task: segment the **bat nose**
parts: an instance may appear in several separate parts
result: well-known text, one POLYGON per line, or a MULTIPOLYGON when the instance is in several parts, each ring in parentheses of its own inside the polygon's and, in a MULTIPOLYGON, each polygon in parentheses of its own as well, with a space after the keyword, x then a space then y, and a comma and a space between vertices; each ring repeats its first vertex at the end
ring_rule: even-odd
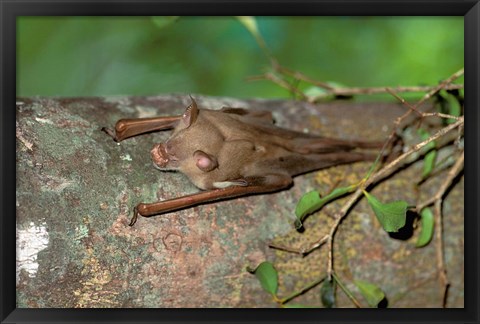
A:
POLYGON ((159 143, 154 146, 151 151, 151 155, 153 162, 157 165, 161 167, 165 167, 169 161, 168 155, 166 151, 165 146, 163 143, 159 143))

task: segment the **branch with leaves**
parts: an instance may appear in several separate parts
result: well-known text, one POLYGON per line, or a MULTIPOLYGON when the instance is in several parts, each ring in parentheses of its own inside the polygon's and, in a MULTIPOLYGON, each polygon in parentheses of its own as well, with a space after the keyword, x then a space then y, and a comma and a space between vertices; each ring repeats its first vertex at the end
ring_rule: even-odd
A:
MULTIPOLYGON (((437 270, 439 277, 442 306, 446 306, 449 283, 445 268, 443 245, 443 234, 441 205, 445 194, 455 178, 463 171, 463 149, 459 152, 454 165, 449 171, 447 178, 434 196, 415 206, 410 206, 404 201, 396 201, 388 203, 384 203, 368 192, 368 189, 383 181, 406 165, 414 162, 422 158, 421 153, 411 159, 416 153, 425 152, 423 178, 428 177, 433 171, 435 159, 435 141, 458 128, 460 138, 464 125, 464 118, 458 110, 447 113, 441 112, 426 112, 419 110, 422 105, 441 91, 459 89, 460 85, 452 86, 452 82, 463 74, 464 70, 462 69, 438 85, 424 88, 429 91, 417 102, 413 105, 409 103, 397 93, 398 89, 384 88, 386 93, 390 94, 401 102, 408 110, 401 116, 395 120, 393 129, 376 161, 372 166, 367 175, 358 184, 334 189, 322 198, 317 190, 309 192, 302 196, 296 208, 296 217, 295 226, 298 230, 303 227, 303 221, 309 215, 319 210, 325 205, 338 198, 350 194, 349 200, 333 215, 335 220, 327 235, 323 236, 308 248, 296 249, 270 243, 270 247, 289 252, 300 254, 304 256, 325 244, 328 246, 327 278, 322 278, 323 285, 332 287, 337 283, 342 287, 334 268, 334 237, 341 223, 358 200, 365 197, 386 232, 396 232, 405 225, 407 209, 419 212, 422 229, 416 247, 426 246, 431 240, 434 230, 436 234, 437 270), (431 135, 424 130, 419 131, 422 141, 413 146, 392 161, 378 168, 380 158, 397 133, 406 127, 403 123, 412 112, 417 115, 409 124, 418 123, 428 117, 434 117, 446 120, 448 124, 431 135), (434 205, 434 216, 426 206, 434 205)), ((371 306, 375 306, 385 297, 380 288, 370 283, 356 283, 357 287, 365 298, 374 300, 377 304, 367 303, 371 306)), ((357 308, 361 306, 350 292, 346 291, 343 286, 343 290, 357 308)), ((281 306, 288 300, 279 299, 281 306)), ((324 290, 330 293, 328 289, 324 290)))

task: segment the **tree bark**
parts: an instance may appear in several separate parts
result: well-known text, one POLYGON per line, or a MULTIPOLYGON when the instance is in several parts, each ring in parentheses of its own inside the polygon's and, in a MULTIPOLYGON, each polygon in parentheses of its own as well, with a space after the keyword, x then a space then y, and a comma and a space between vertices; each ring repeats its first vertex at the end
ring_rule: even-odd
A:
MULTIPOLYGON (((181 114, 189 102, 188 96, 173 95, 149 97, 62 98, 17 98, 17 307, 277 307, 255 277, 244 270, 266 260, 273 262, 279 272, 279 296, 286 296, 326 274, 327 251, 325 246, 304 257, 268 248, 269 241, 300 248, 323 237, 333 222, 331 215, 343 204, 341 198, 305 220, 305 233, 298 233, 293 227, 295 204, 305 192, 316 189, 325 194, 334 187, 356 183, 367 173, 370 163, 365 162, 331 168, 297 177, 293 189, 273 194, 259 195, 208 204, 152 218, 140 218, 132 228, 128 226, 133 207, 140 202, 153 202, 198 191, 181 173, 157 171, 152 165, 149 152, 153 145, 168 138, 169 132, 159 132, 128 139, 118 144, 100 130, 105 126, 112 127, 118 119, 181 114)), ((362 200, 354 208, 340 226, 335 237, 335 267, 337 274, 357 298, 365 303, 353 284, 353 280, 364 280, 378 285, 387 295, 391 307, 439 307, 434 242, 421 249, 414 247, 419 230, 392 237, 383 231, 366 201, 362 200)), ((200 107, 214 109, 226 106, 272 111, 278 126, 334 137, 381 141, 387 138, 394 120, 405 111, 400 104, 339 102, 315 105, 295 101, 222 98, 194 96, 200 107)), ((451 282, 447 307, 463 307, 463 182, 462 178, 448 194, 443 205, 446 266, 451 282)), ((418 198, 414 182, 422 176, 420 162, 403 170, 373 189, 372 193, 385 202, 403 199, 414 205, 418 198)), ((320 306, 319 286, 294 300, 305 305, 320 306)), ((354 307, 341 291, 337 291, 338 307, 354 307)), ((427 182, 425 194, 432 192, 441 180, 442 174, 427 182)))

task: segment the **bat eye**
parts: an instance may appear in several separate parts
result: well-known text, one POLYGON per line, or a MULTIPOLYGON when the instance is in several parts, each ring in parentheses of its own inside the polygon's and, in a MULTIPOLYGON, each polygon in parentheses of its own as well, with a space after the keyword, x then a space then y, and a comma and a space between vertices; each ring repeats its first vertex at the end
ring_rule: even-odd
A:
POLYGON ((218 167, 218 163, 215 157, 212 156, 202 151, 198 150, 194 152, 193 156, 195 160, 196 166, 201 170, 205 172, 209 172, 218 167))

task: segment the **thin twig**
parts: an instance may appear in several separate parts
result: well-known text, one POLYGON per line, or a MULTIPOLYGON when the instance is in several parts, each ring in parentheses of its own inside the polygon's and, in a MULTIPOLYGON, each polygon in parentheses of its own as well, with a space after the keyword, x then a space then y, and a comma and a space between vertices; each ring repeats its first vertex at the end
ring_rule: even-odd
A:
MULTIPOLYGON (((443 81, 438 85, 434 87, 419 100, 414 106, 415 110, 416 110, 424 103, 432 97, 439 91, 443 89, 447 89, 446 87, 454 81, 464 74, 464 68, 463 68, 451 75, 450 77, 443 81)), ((406 114, 408 116, 412 111, 413 110, 409 110, 406 114)))
POLYGON ((396 98, 403 104, 417 113, 421 118, 430 117, 437 117, 441 118, 458 120, 461 117, 452 115, 442 113, 432 112, 434 113, 421 112, 414 106, 410 104, 403 98, 398 95, 393 89, 389 88, 387 88, 387 92, 388 92, 393 96, 396 98))
POLYGON ((445 180, 435 194, 424 202, 417 204, 415 211, 419 213, 425 208, 433 204, 437 201, 442 199, 443 196, 453 181, 459 173, 463 170, 464 156, 464 151, 462 151, 460 157, 458 158, 453 166, 449 171, 445 180))
POLYGON ((355 305, 358 308, 362 308, 361 304, 358 301, 348 289, 343 284, 335 273, 332 273, 332 276, 337 283, 347 296, 355 305))
POLYGON ((303 92, 302 92, 297 88, 293 86, 285 80, 275 74, 271 73, 265 73, 264 75, 265 79, 272 81, 282 87, 288 90, 289 92, 294 93, 298 95, 303 99, 305 100, 307 98, 303 92))
POLYGON ((397 99, 404 105, 415 112, 421 117, 423 116, 422 112, 418 111, 415 107, 410 104, 403 98, 398 95, 395 90, 394 90, 390 88, 386 88, 386 91, 397 99))
POLYGON ((310 283, 306 286, 301 289, 302 290, 297 291, 286 297, 278 300, 279 303, 284 304, 291 300, 292 299, 302 294, 316 286, 325 280, 325 276, 321 278, 316 280, 310 283))
POLYGON ((311 78, 297 71, 294 71, 287 68, 281 66, 277 64, 278 65, 273 65, 274 70, 278 71, 278 72, 286 74, 300 80, 305 81, 312 84, 325 89, 327 90, 334 91, 335 89, 334 87, 325 82, 318 81, 311 78))
POLYGON ((297 249, 275 244, 270 242, 269 247, 272 248, 277 249, 282 251, 289 252, 302 255, 302 256, 306 256, 307 255, 324 244, 327 240, 329 235, 325 235, 324 237, 310 245, 308 248, 303 248, 297 249))
MULTIPOLYGON (((448 168, 452 167, 455 162, 451 157, 453 156, 449 155, 436 162, 435 160, 434 168, 428 175, 419 180, 416 184, 417 188, 429 179, 433 178, 439 174, 444 172, 448 168)), ((439 152, 442 147, 442 146, 446 146, 453 143, 441 143, 444 145, 439 145, 434 149, 431 150, 435 150, 439 152)), ((418 208, 417 206, 416 211, 418 208)))
POLYGON ((449 125, 441 129, 427 139, 415 145, 408 151, 401 155, 375 174, 368 180, 366 181, 365 186, 366 187, 375 182, 391 174, 395 167, 399 165, 405 158, 414 153, 418 151, 429 143, 443 136, 451 130, 463 126, 464 122, 464 118, 462 115, 456 122, 449 125))
POLYGON ((423 117, 431 117, 431 116, 448 119, 459 120, 460 118, 460 116, 456 116, 442 113, 433 112, 431 113, 425 113, 424 112, 423 117))
POLYGON ((434 196, 422 203, 417 205, 416 211, 419 212, 429 205, 434 204, 435 225, 436 239, 436 251, 437 263, 438 277, 440 284, 440 294, 442 307, 445 308, 447 303, 448 291, 450 284, 447 275, 444 258, 443 239, 443 220, 441 208, 443 203, 443 198, 448 188, 450 187, 454 180, 463 169, 464 161, 464 151, 462 151, 461 155, 457 160, 453 167, 449 171, 445 180, 437 191, 434 196))
MULTIPOLYGON (((373 94, 381 94, 387 92, 385 87, 353 87, 351 88, 335 88, 332 92, 332 94, 339 96, 339 95, 348 96, 360 94, 368 95, 373 94)), ((431 86, 399 86, 397 87, 388 87, 396 92, 404 93, 405 92, 423 92, 430 91, 435 88, 431 86)), ((463 84, 451 84, 441 89, 450 90, 456 90, 464 88, 463 84)))
MULTIPOLYGON (((388 89, 398 93, 411 92, 428 92, 416 105, 417 108, 441 89, 448 90, 456 90, 465 88, 463 84, 453 84, 451 83, 464 73, 464 68, 455 73, 449 78, 443 81, 438 86, 408 86, 386 87, 336 87, 326 82, 319 81, 305 75, 305 74, 280 66, 276 60, 271 60, 271 64, 274 71, 317 86, 325 90, 325 94, 317 96, 308 97, 301 91, 296 88, 295 93, 300 94, 302 99, 314 102, 328 95, 339 96, 369 95, 376 94, 381 94, 389 92, 388 89)), ((249 77, 247 80, 269 80, 291 91, 292 90, 289 84, 283 78, 273 77, 271 72, 268 72, 262 75, 249 77)))
POLYGON ((419 101, 415 104, 415 108, 419 108, 420 106, 434 95, 439 91, 443 89, 448 89, 447 86, 464 74, 464 68, 463 68, 453 74, 448 78, 435 87, 434 87, 419 101))
POLYGON ((436 237, 436 251, 437 263, 438 279, 440 283, 440 288, 439 292, 442 308, 445 308, 447 300, 447 295, 449 284, 447 276, 446 269, 444 261, 443 246, 443 226, 441 209, 442 205, 442 200, 440 199, 435 201, 434 208, 435 225, 436 237))

